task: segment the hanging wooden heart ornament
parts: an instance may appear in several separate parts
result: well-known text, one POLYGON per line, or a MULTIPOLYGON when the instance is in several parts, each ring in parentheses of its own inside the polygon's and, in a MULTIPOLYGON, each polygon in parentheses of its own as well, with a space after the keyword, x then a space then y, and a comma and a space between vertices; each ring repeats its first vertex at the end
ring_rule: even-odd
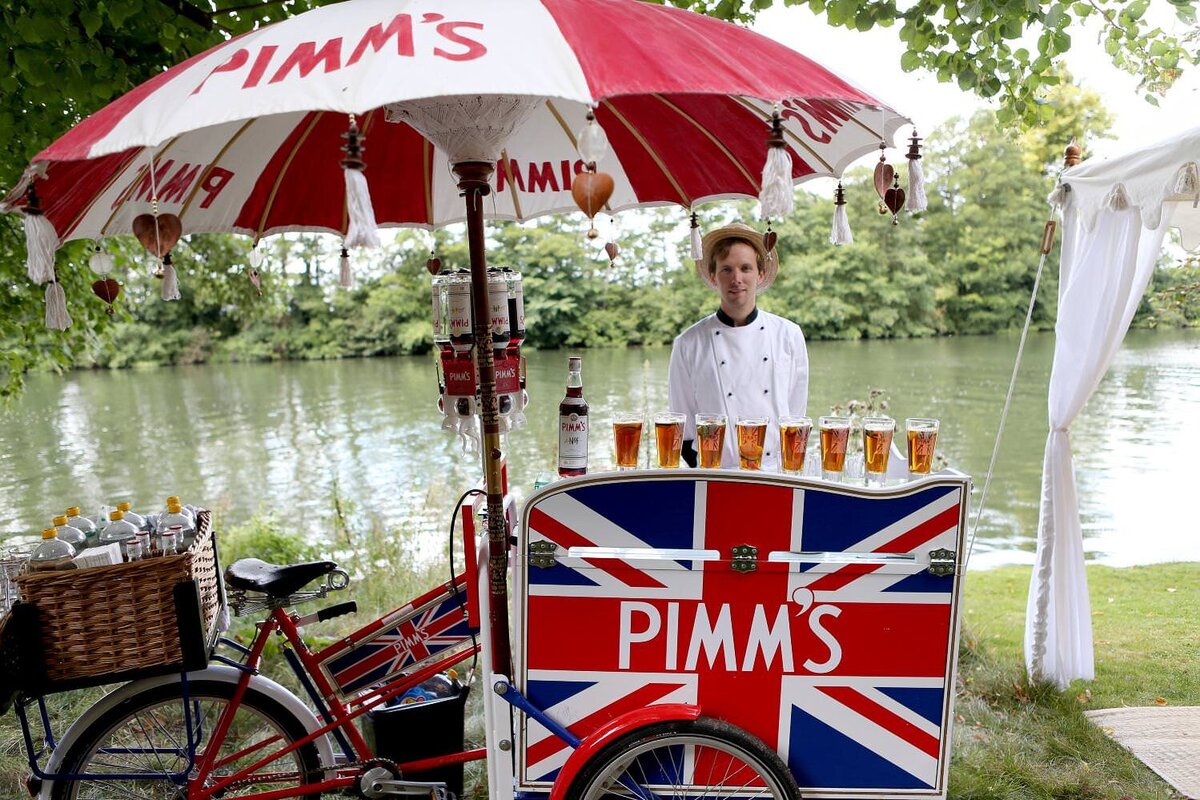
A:
POLYGON ((777 233, 772 230, 768 230, 763 235, 763 243, 765 250, 769 253, 774 250, 777 240, 777 233))
POLYGON ((610 261, 610 266, 613 266, 616 259, 621 251, 619 245, 615 242, 610 241, 605 244, 605 251, 610 261))
POLYGON ((881 160, 876 166, 874 172, 874 185, 878 194, 882 198, 892 185, 895 175, 893 167, 881 160))
POLYGON ((577 174, 573 180, 571 190, 573 198, 577 205, 589 218, 593 218, 606 204, 614 191, 614 181, 608 173, 585 171, 577 174))
POLYGON ((182 224, 180 218, 173 214, 161 214, 156 217, 152 214, 142 214, 134 218, 132 225, 132 230, 134 234, 147 251, 159 258, 163 258, 179 240, 182 234, 182 224))
POLYGON ((426 270, 432 275, 436 275, 440 273, 442 265, 440 259, 433 254, 426 262, 426 270))
POLYGON ((120 293, 121 288, 119 283, 114 278, 106 278, 92 282, 92 289, 95 294, 108 305, 107 312, 111 315, 113 312, 112 303, 116 300, 120 293))
POLYGON ((892 187, 886 190, 883 200, 887 207, 892 212, 892 225, 898 224, 898 215, 900 210, 904 207, 905 199, 905 192, 899 185, 898 177, 897 176, 892 187))

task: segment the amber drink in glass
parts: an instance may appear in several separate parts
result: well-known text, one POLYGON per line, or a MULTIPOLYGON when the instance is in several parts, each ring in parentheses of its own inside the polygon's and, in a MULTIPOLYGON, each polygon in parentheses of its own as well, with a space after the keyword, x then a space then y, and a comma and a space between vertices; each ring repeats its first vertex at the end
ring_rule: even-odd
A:
POLYGON ((787 474, 799 474, 804 470, 805 457, 812 426, 812 420, 807 417, 785 417, 780 418, 779 423, 782 471, 787 474))
POLYGON ((882 485, 885 481, 895 426, 895 420, 888 417, 868 417, 863 419, 864 471, 867 485, 882 485))
POLYGON ((720 468, 726 431, 727 417, 723 414, 711 414, 699 413, 695 415, 698 456, 698 467, 703 468, 720 468))
POLYGON ((840 481, 844 472, 851 422, 849 417, 826 416, 819 418, 819 427, 823 478, 832 481, 840 481))
POLYGON ((908 418, 906 423, 908 466, 911 475, 925 475, 931 472, 934 454, 939 427, 939 420, 927 418, 908 418))
POLYGON ((765 443, 767 424, 767 419, 760 417, 739 417, 736 424, 736 431, 740 468, 746 470, 761 470, 763 449, 765 443))
POLYGON ((678 468, 680 464, 684 424, 686 417, 683 413, 663 412, 655 415, 654 419, 656 444, 658 456, 658 467, 663 468, 678 468))
POLYGON ((641 439, 643 426, 643 418, 641 414, 629 413, 615 415, 613 422, 613 427, 616 461, 617 469, 622 470, 636 469, 638 465, 641 439))

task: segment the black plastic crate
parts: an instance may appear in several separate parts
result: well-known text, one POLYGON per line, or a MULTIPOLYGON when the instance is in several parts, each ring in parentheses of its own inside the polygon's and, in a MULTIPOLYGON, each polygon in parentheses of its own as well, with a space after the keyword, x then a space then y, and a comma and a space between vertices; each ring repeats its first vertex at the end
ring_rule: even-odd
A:
MULTIPOLYGON (((463 685, 454 696, 404 704, 368 712, 368 725, 373 731, 375 754, 400 764, 426 758, 462 752, 464 744, 465 708, 469 688, 463 685)), ((461 799, 463 791, 463 764, 459 763, 423 772, 404 771, 403 779, 445 783, 448 791, 461 799)))

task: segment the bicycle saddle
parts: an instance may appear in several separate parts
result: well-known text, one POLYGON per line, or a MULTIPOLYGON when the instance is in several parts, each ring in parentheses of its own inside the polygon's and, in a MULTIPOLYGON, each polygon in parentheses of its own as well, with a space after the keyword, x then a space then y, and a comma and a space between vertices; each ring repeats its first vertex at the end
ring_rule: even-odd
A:
POLYGON ((271 564, 256 558, 244 558, 233 563, 225 572, 225 580, 230 587, 249 591, 262 592, 274 597, 285 597, 298 591, 311 581, 328 574, 337 568, 337 563, 330 561, 318 561, 287 565, 279 565, 271 564))

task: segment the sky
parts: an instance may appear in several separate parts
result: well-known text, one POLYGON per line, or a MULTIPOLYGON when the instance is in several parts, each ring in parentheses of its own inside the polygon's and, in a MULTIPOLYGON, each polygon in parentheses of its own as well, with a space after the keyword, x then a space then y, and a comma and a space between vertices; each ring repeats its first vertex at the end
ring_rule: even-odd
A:
MULTIPOLYGON (((979 96, 959 90, 955 83, 939 83, 934 75, 920 70, 906 74, 898 67, 904 47, 898 36, 899 25, 862 32, 832 27, 805 7, 773 7, 759 14, 753 29, 809 56, 914 120, 922 134, 951 118, 987 106, 979 96)), ((1097 92, 1117 119, 1113 129, 1116 139, 1089 141, 1085 157, 1104 157, 1151 144, 1199 124, 1196 109, 1200 96, 1200 69, 1190 68, 1156 108, 1144 101, 1136 90, 1137 78, 1114 67, 1097 39, 1098 27, 1091 23, 1080 28, 1077 23, 1071 27, 1072 46, 1066 57, 1067 66, 1081 84, 1097 92)), ((1170 33, 1182 27, 1170 12, 1160 9, 1153 21, 1170 33)))

